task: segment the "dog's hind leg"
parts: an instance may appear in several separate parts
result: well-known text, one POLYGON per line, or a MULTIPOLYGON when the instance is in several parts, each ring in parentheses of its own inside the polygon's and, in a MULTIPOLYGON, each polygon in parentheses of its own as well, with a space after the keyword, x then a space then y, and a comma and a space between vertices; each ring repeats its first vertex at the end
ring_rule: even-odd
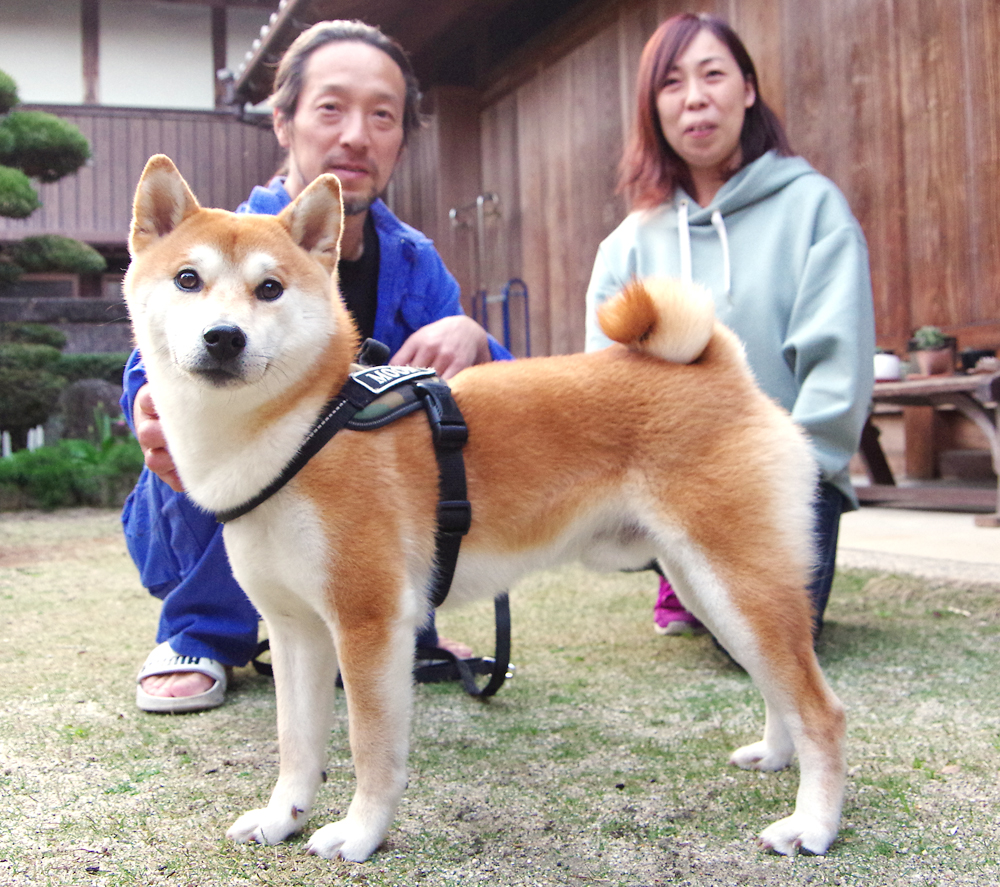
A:
POLYGON ((388 831, 405 788, 407 777, 406 765, 412 705, 412 674, 415 628, 415 614, 387 619, 360 620, 352 615, 353 624, 341 626, 336 637, 348 707, 350 742, 356 777, 356 791, 344 819, 324 826, 311 837, 307 849, 311 853, 328 858, 340 857, 352 861, 363 862, 377 849, 388 831))
POLYGON ((227 832, 227 837, 238 842, 277 843, 304 827, 325 772, 327 744, 332 726, 337 658, 329 628, 315 612, 300 604, 291 616, 286 605, 285 615, 264 613, 268 627, 275 683, 280 761, 279 777, 267 807, 247 812, 236 821, 227 832))
POLYGON ((746 769, 775 769, 786 755, 787 746, 779 745, 787 735, 799 757, 800 779, 794 814, 772 824, 758 838, 762 848, 789 855, 800 849, 817 854, 824 854, 837 835, 843 799, 846 766, 844 748, 845 720, 842 706, 828 686, 809 646, 805 651, 789 650, 769 655, 763 665, 753 665, 751 675, 765 697, 768 721, 763 741, 735 750, 730 762, 746 769), (771 725, 779 722, 782 726, 774 731, 778 736, 769 735, 771 725))
POLYGON ((745 769, 776 770, 789 765, 794 751, 798 754, 801 775, 794 814, 765 828, 759 839, 762 847, 787 855, 801 849, 817 854, 824 854, 837 835, 843 798, 846 769, 844 747, 845 721, 843 708, 825 680, 813 650, 811 617, 804 589, 789 583, 779 569, 758 563, 725 582, 704 563, 680 565, 675 561, 673 567, 679 578, 675 584, 684 601, 734 658, 746 669, 765 699, 766 719, 763 740, 735 750, 730 762, 745 769))

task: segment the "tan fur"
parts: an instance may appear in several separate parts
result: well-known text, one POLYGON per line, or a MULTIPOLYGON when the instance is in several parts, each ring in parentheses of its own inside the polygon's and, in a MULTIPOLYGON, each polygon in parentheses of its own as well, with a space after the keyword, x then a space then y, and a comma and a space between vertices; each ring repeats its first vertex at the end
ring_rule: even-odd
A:
MULTIPOLYGON (((473 366, 453 379, 453 392, 470 428, 465 455, 473 522, 459 558, 449 603, 498 593, 528 570, 578 558, 599 568, 641 567, 656 557, 686 604, 749 671, 767 701, 764 740, 733 752, 732 762, 746 768, 779 769, 798 752, 803 773, 794 814, 764 830, 760 843, 781 852, 825 852, 837 832, 844 778, 842 709, 823 679, 813 651, 805 585, 810 565, 810 498, 816 477, 806 441, 787 416, 757 389, 735 336, 715 321, 704 296, 674 282, 634 283, 601 314, 608 335, 622 342, 598 353, 473 366)), ((309 850, 325 856, 364 860, 385 837, 405 785, 413 634, 427 616, 426 586, 433 569, 437 470, 426 419, 417 413, 376 432, 339 432, 287 487, 252 512, 226 525, 225 540, 235 574, 268 623, 275 663, 282 770, 268 807, 241 816, 228 833, 235 840, 275 843, 302 827, 319 786, 336 667, 343 673, 358 788, 345 818, 315 832, 309 850)), ((283 468, 325 400, 339 390, 349 370, 357 335, 337 295, 334 274, 341 225, 336 179, 322 176, 278 217, 242 217, 200 208, 166 158, 152 160, 137 192, 126 297, 172 452, 191 496, 207 509, 229 508, 251 497, 283 468), (248 341, 224 386, 204 381, 200 323, 239 323, 248 341), (171 281, 185 263, 198 265, 206 286, 196 295, 181 294, 171 281), (286 293, 272 305, 253 298, 263 274, 282 281, 286 293)))

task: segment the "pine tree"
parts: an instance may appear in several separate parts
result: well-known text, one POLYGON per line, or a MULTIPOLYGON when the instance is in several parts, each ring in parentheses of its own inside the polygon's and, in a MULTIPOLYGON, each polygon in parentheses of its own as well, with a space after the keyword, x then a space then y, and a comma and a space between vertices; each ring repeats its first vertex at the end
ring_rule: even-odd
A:
MULTIPOLYGON (((0 70, 0 217, 25 218, 42 205, 31 179, 48 184, 76 172, 90 157, 89 143, 75 126, 47 112, 16 110, 19 103, 16 85, 12 78, 0 70)), ((66 380, 54 371, 66 338, 54 329, 29 325, 0 324, 0 428, 10 432, 16 449, 24 446, 29 428, 44 421, 51 412, 66 380)), ((0 285, 14 282, 26 271, 98 272, 107 267, 104 258, 89 245, 58 235, 41 235, 12 244, 0 252, 0 285)))
MULTIPOLYGON (((86 139, 75 126, 47 112, 18 110, 19 99, 15 82, 9 75, 0 70, 0 216, 24 219, 42 205, 31 179, 46 183, 54 182, 77 171, 90 157, 90 148, 86 139)), ((15 281, 25 271, 62 271, 72 273, 99 271, 106 267, 103 258, 91 247, 78 241, 54 235, 30 238, 0 254, 0 283, 15 281)))

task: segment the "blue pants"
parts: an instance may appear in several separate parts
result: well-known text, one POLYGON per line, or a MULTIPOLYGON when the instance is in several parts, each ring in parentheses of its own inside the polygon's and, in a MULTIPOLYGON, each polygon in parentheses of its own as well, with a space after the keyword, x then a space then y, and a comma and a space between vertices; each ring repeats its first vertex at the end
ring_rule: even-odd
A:
POLYGON ((815 613, 814 635, 818 637, 823 625, 823 620, 834 576, 840 519, 845 503, 844 495, 833 485, 824 482, 819 484, 817 497, 814 503, 814 534, 816 554, 816 561, 808 589, 815 613))
MULTIPOLYGON (((163 601, 157 634, 157 644, 168 640, 174 652, 185 656, 213 658, 228 666, 243 666, 249 662, 257 648, 259 615, 232 574, 222 539, 222 527, 212 515, 201 510, 183 493, 176 493, 145 468, 123 509, 122 519, 128 550, 139 571, 142 584, 156 597, 163 601)), ((436 646, 437 636, 432 613, 427 627, 420 632, 417 642, 421 646, 436 646)))

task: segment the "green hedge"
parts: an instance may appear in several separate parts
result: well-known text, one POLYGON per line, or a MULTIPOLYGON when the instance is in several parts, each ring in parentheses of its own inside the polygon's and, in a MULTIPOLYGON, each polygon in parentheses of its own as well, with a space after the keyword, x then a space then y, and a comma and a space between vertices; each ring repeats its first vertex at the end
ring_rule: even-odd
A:
POLYGON ((68 384, 84 379, 102 379, 116 385, 121 385, 124 367, 129 355, 128 351, 119 353, 95 354, 62 354, 51 368, 52 372, 66 379, 68 384))
POLYGON ((0 323, 0 344, 9 343, 36 345, 46 345, 60 350, 66 345, 67 339, 66 335, 59 330, 46 324, 38 323, 0 323))
POLYGON ((28 429, 45 422, 54 410, 60 393, 67 383, 65 377, 56 374, 53 369, 62 356, 57 348, 48 345, 14 342, 0 344, 0 429, 9 431, 19 437, 28 429))
POLYGON ((99 446, 84 440, 63 440, 54 446, 16 452, 8 458, 0 458, 0 507, 9 510, 28 508, 54 509, 59 507, 92 506, 119 507, 135 484, 143 465, 143 455, 137 442, 131 437, 124 439, 111 436, 109 423, 99 446))

